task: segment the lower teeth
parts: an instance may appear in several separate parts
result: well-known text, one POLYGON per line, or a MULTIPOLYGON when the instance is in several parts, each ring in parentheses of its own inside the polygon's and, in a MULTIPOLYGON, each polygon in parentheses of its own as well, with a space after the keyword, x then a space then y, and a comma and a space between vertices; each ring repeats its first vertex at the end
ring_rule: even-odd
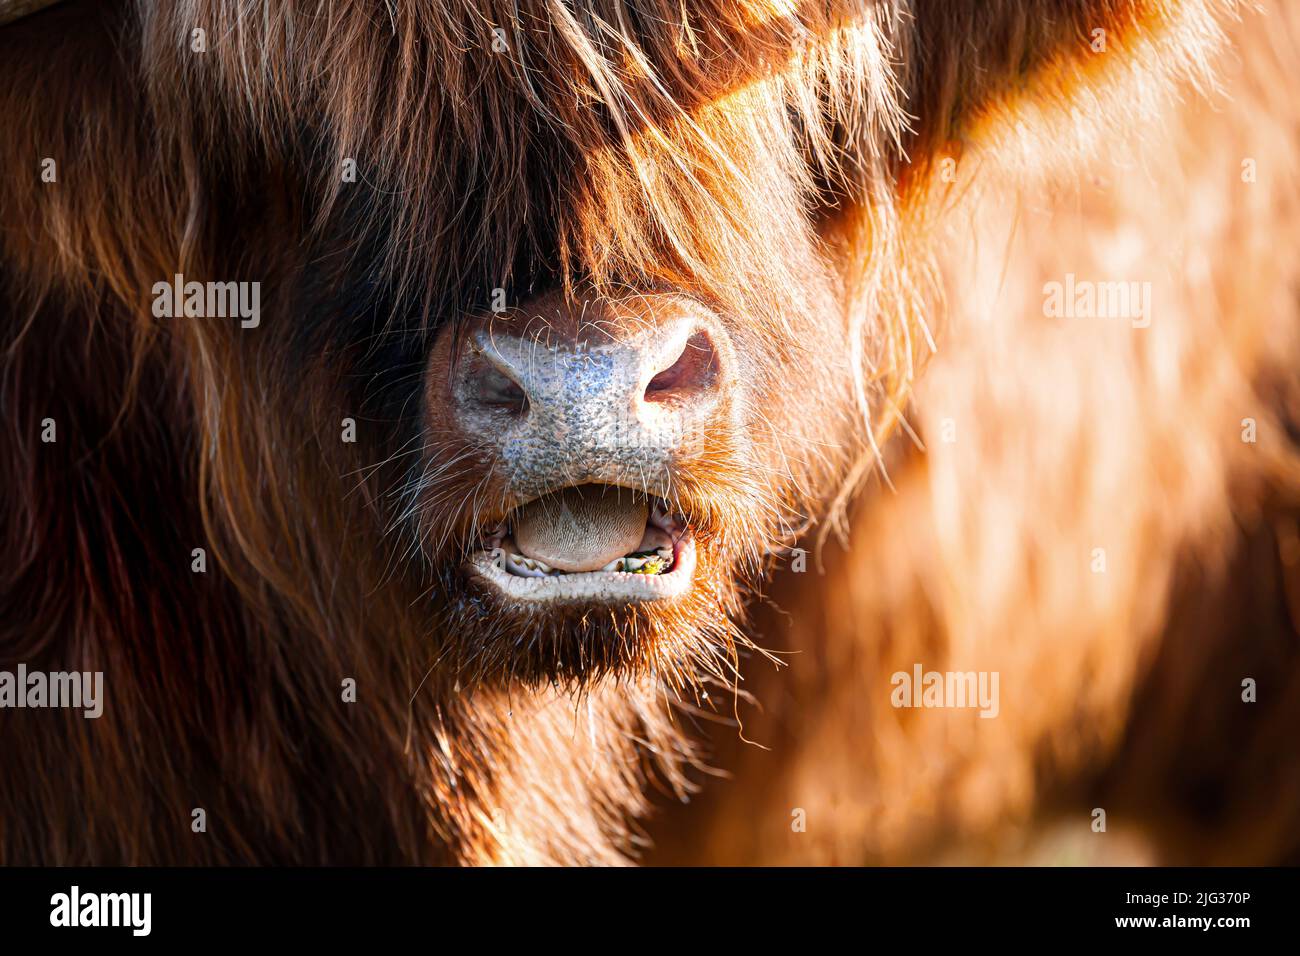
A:
MULTIPOLYGON (((672 564, 673 553, 671 548, 661 548, 651 552, 643 552, 618 558, 601 568, 600 572, 618 572, 648 575, 662 574, 669 570, 672 564)), ((551 568, 543 562, 498 547, 491 551, 490 559, 493 566, 516 576, 531 577, 544 577, 561 576, 568 573, 551 568)))

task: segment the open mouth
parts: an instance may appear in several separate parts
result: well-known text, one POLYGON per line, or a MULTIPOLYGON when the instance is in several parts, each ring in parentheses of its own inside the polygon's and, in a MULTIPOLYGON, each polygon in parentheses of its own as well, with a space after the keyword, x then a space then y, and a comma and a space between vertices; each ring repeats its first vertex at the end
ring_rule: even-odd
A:
POLYGON ((687 591, 695 565, 695 545, 685 521, 669 511, 664 501, 616 486, 589 484, 569 488, 541 497, 512 512, 503 522, 482 535, 480 548, 470 556, 469 565, 474 574, 507 597, 517 600, 610 603, 670 599, 687 591))

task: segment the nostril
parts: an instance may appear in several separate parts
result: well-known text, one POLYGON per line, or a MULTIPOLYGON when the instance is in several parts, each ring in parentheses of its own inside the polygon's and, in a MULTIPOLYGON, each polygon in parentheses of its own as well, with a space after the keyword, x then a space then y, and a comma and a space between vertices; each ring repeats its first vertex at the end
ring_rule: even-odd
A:
POLYGON ((526 394, 519 384, 495 367, 488 365, 480 367, 472 379, 472 394, 477 403, 483 406, 502 409, 518 414, 524 414, 528 408, 528 400, 526 394))
POLYGON ((667 401, 679 393, 695 390, 706 390, 713 387, 718 373, 718 360, 709 336, 702 330, 692 335, 687 341, 682 352, 670 366, 654 376, 646 386, 645 401, 667 401))

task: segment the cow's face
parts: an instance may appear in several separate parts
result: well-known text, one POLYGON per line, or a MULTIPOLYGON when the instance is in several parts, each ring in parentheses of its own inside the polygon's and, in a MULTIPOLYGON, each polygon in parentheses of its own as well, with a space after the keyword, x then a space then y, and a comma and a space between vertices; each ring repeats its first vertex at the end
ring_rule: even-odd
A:
MULTIPOLYGON (((680 31, 660 22, 626 23, 600 41, 606 66, 595 68, 580 55, 594 37, 572 33, 549 12, 543 28, 512 33, 496 64, 502 84, 468 94, 474 116, 510 115, 530 135, 449 139, 441 163, 448 168, 519 171, 483 185, 487 199, 451 228, 478 237, 472 216, 484 215, 503 231, 488 248, 510 248, 510 264, 485 254, 463 268, 480 277, 476 307, 458 309, 433 335, 422 381, 419 470, 406 481, 408 527, 440 580, 432 595, 452 645, 446 657, 462 679, 582 683, 609 673, 653 674, 682 685, 708 674, 729 682, 742 594, 752 591, 866 453, 865 424, 873 390, 863 374, 867 354, 889 321, 854 314, 844 292, 855 255, 842 160, 851 155, 859 173, 871 160, 829 136, 834 115, 807 70, 818 44, 835 40, 828 23, 820 39, 790 28, 799 21, 773 8, 758 17, 687 7, 672 14, 684 24, 708 23, 715 36, 693 52, 679 45, 680 31), (508 65, 514 59, 532 65, 527 75, 508 65)), ((459 190, 445 199, 466 207, 459 190)))
POLYGON ((447 55, 477 79, 444 96, 458 123, 439 124, 426 114, 407 116, 400 135, 426 141, 442 183, 403 154, 415 182, 438 187, 384 218, 371 215, 376 203, 400 203, 411 191, 340 190, 334 218, 311 262, 342 262, 356 222, 374 245, 391 253, 393 228, 420 238, 427 257, 403 261, 406 290, 381 282, 375 324, 329 304, 339 288, 367 288, 369 273, 356 270, 306 307, 362 365, 369 391, 398 380, 391 416, 408 422, 375 454, 402 464, 391 524, 403 560, 433 571, 425 599, 448 644, 438 659, 464 684, 476 681, 581 684, 608 674, 655 675, 684 686, 702 676, 729 680, 742 601, 836 492, 869 447, 863 433, 874 390, 863 375, 866 356, 891 318, 854 317, 844 290, 855 257, 845 159, 870 163, 829 133, 835 116, 808 61, 821 40, 793 30, 788 13, 730 22, 715 10, 676 10, 674 16, 724 32, 692 51, 663 23, 627 24, 605 37, 601 67, 582 59, 592 36, 571 31, 548 6, 532 28, 509 33, 499 53, 486 32, 473 52, 447 55), (384 366, 369 343, 386 343, 404 354, 401 365, 384 366))

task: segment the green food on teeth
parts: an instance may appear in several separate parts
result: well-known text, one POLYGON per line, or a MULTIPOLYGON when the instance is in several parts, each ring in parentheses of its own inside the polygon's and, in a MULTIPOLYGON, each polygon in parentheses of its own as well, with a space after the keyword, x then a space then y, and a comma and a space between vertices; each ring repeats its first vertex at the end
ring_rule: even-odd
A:
POLYGON ((639 568, 630 571, 627 573, 650 575, 659 574, 666 568, 667 562, 658 556, 649 559, 639 568))

